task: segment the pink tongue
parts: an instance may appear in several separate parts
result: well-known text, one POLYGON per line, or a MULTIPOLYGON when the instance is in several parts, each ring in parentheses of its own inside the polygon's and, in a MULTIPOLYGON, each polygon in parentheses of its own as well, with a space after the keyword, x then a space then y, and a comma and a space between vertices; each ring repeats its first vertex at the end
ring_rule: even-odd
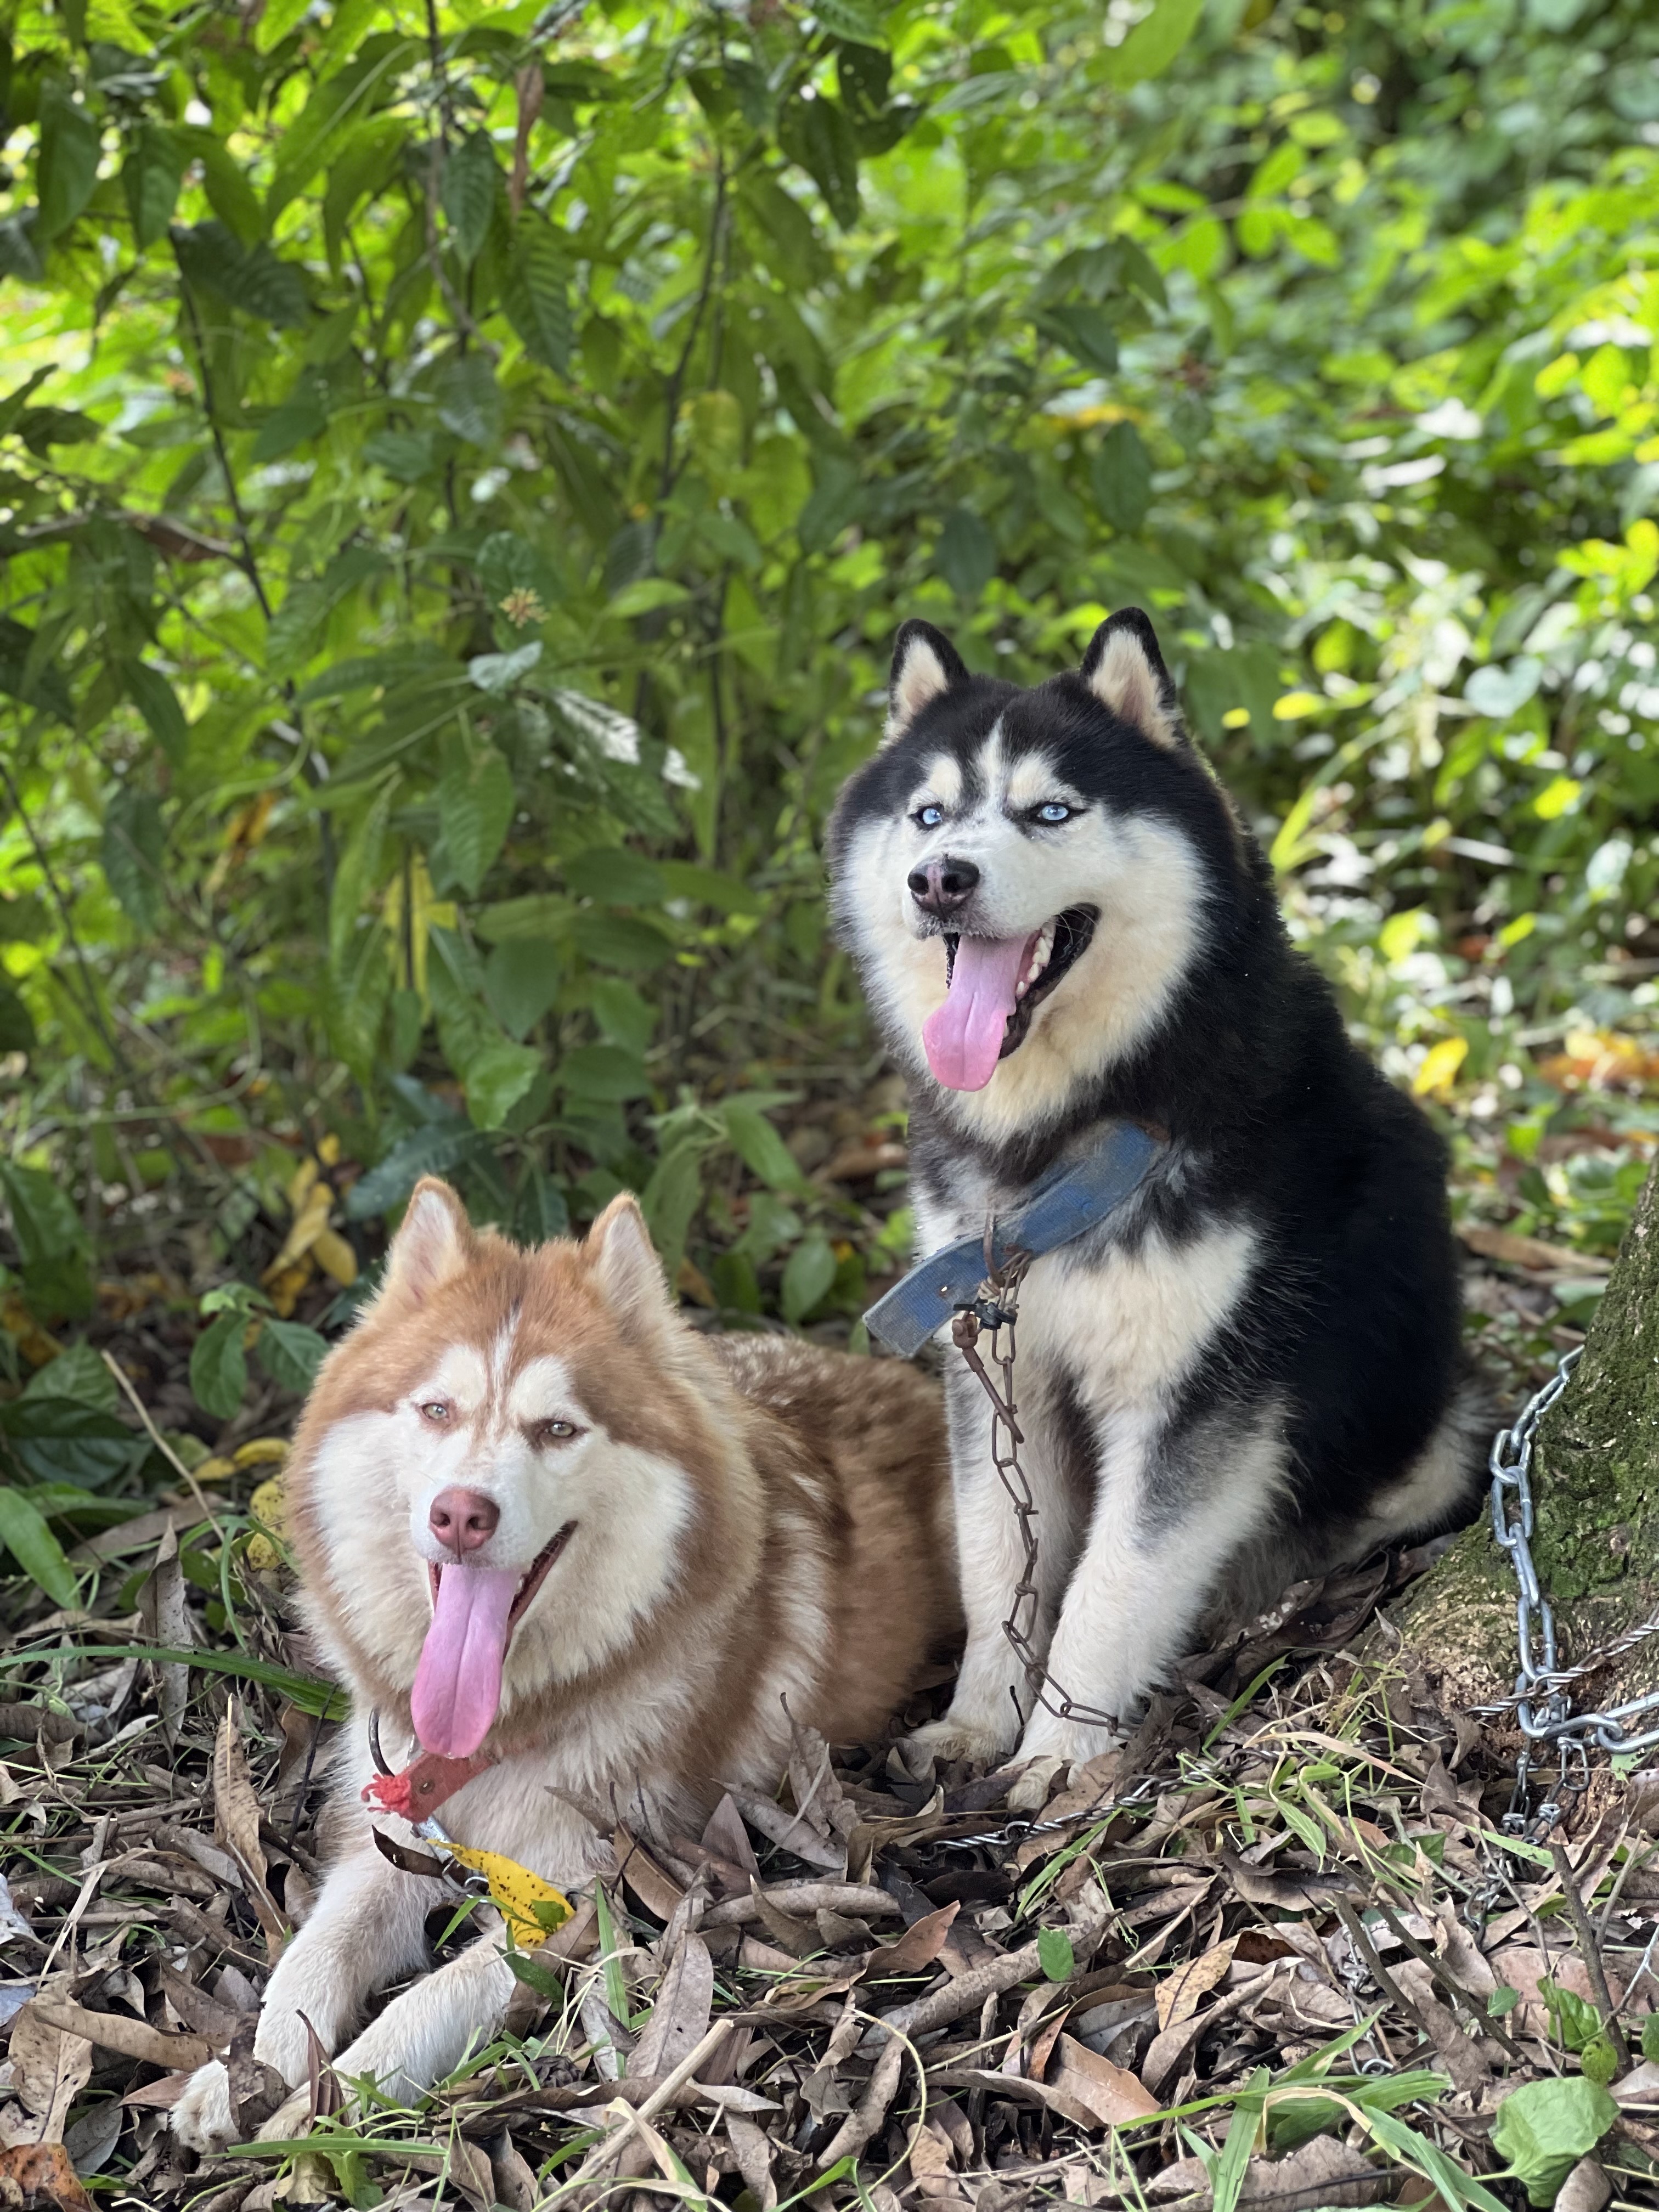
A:
POLYGON ((1033 939, 1029 936, 1004 939, 963 936, 959 938, 947 1000, 925 1023, 922 1036, 930 1068, 939 1083, 961 1091, 976 1091, 988 1083, 997 1066, 1007 1023, 1017 1007, 1016 988, 1033 939))
POLYGON ((516 1569, 489 1571, 452 1565, 441 1570, 434 1617, 424 1642, 411 1696, 412 1717, 422 1747, 447 1758, 467 1758, 478 1748, 494 1720, 499 1703, 510 1611, 521 1577, 516 1569))

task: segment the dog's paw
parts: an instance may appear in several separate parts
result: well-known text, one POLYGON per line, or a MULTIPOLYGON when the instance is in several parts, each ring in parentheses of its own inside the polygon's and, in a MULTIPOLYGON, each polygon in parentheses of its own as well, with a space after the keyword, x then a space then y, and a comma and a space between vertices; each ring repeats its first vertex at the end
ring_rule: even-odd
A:
POLYGON ((222 2149, 234 2140, 235 2132, 228 2069, 222 2060, 209 2060, 194 2072, 168 2117, 173 2133, 185 2148, 204 2155, 222 2149))
POLYGON ((965 1760, 988 1770, 998 1765, 1012 1741, 1011 1731, 975 1721, 972 1717, 952 1712, 902 1739, 900 1750, 906 1765, 918 1778, 925 1778, 933 1765, 965 1760))
POLYGON ((1022 1736, 1018 1756, 1021 1763, 1044 1759, 1055 1759, 1075 1766, 1083 1765, 1105 1753, 1121 1747, 1128 1733, 1060 1718, 1040 1707, 1031 1718, 1022 1736))

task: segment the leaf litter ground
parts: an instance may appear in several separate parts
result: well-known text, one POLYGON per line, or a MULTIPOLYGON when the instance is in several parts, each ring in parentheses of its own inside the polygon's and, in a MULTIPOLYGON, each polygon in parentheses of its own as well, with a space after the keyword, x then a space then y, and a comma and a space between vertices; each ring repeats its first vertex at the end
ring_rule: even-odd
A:
MULTIPOLYGON (((1125 1747, 1081 1767, 913 1774, 892 1741, 834 1753, 804 1729, 776 1800, 724 1799, 700 1838, 611 1836, 614 1870, 567 1925, 525 1954, 507 2028, 417 2110, 357 2105, 318 2055, 308 2138, 199 2163, 174 2147, 165 2111, 189 2070, 211 2051, 228 2057, 244 2142, 254 2145, 279 2087, 251 2053, 258 1996, 276 1953, 315 1898, 336 1696, 315 1676, 277 1544, 250 1532, 246 1492, 270 1468, 263 1450, 199 1503, 185 1488, 88 1543, 106 1571, 90 1612, 38 1612, 15 1629, 0 1726, 11 1847, 0 1923, 10 2051, 0 2098, 0 2203, 253 2211, 273 2203, 493 2207, 681 2200, 769 2212, 805 2202, 872 2212, 1016 2212, 1031 2202, 1284 2211, 1389 2202, 1502 2208, 1556 2199, 1570 2212, 1659 2203, 1659 2034, 1652 1965, 1659 1916, 1659 1789, 1601 1778, 1566 1795, 1565 1854, 1504 1832, 1515 1747, 1508 1730, 1440 1712, 1377 1610, 1426 1563, 1411 1553, 1292 1591, 1272 1614, 1188 1664, 1125 1747)), ((477 1907, 434 1876, 430 1928, 440 1954, 467 1937, 477 1907)), ((945 1678, 918 1691, 905 1724, 943 1709, 945 1678)))

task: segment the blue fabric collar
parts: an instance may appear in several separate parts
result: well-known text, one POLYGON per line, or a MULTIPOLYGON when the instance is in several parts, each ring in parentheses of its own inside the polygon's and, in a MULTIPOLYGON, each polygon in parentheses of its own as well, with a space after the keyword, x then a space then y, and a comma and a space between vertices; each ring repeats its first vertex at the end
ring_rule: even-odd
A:
MULTIPOLYGON (((1092 1152, 1080 1161, 1060 1164, 1041 1180, 1021 1208, 991 1222, 991 1256, 999 1268, 1016 1250, 1037 1257, 1077 1238, 1105 1218, 1133 1194, 1168 1147, 1137 1124, 1115 1121, 1092 1152)), ((902 1356, 912 1357, 956 1311, 973 1306, 986 1273, 986 1239, 982 1234, 940 1249, 912 1269, 863 1316, 869 1330, 902 1356)))

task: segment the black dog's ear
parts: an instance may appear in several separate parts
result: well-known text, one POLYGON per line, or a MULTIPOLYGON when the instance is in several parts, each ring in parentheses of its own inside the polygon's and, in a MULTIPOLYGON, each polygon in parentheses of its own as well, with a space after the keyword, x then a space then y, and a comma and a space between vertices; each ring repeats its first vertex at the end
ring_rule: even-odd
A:
POLYGON ((883 743, 890 743, 903 734, 924 706, 951 688, 968 680, 969 672, 948 639, 930 623, 913 618, 902 624, 896 639, 889 684, 889 711, 883 743))
POLYGON ((1173 750, 1183 738, 1175 690, 1148 617, 1139 608, 1127 608, 1113 614, 1095 633, 1082 662, 1081 676, 1092 692, 1112 713, 1158 745, 1173 750))

